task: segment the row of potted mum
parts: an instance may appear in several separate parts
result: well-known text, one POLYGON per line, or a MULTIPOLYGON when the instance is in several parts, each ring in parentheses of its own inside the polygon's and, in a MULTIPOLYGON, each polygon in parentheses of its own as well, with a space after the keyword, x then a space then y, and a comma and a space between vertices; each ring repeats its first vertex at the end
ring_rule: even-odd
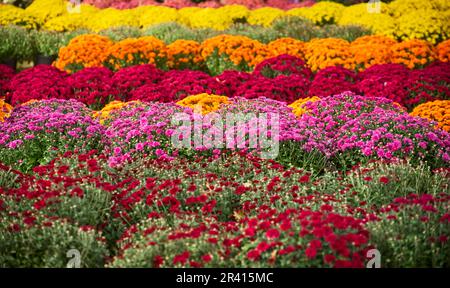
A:
POLYGON ((3 39, 0 43, 0 64, 5 64, 15 69, 16 69, 18 62, 24 62, 33 61, 35 65, 42 64, 51 64, 56 58, 60 47, 66 45, 74 36, 78 32, 62 33, 47 31, 27 31, 26 29, 16 26, 0 26, 0 39, 3 39))

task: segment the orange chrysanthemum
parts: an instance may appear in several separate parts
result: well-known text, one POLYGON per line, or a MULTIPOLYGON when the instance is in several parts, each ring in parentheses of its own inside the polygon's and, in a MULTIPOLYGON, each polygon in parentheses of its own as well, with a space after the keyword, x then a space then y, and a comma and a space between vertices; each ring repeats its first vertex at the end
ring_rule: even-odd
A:
POLYGON ((274 57, 285 54, 300 58, 300 59, 305 60, 304 53, 303 48, 304 50, 305 43, 299 40, 291 38, 280 38, 267 44, 268 51, 269 53, 268 58, 274 57))
POLYGON ((330 66, 341 66, 348 69, 354 69, 355 65, 353 57, 350 50, 350 44, 346 40, 334 38, 326 38, 322 39, 314 39, 306 43, 304 49, 306 62, 313 72, 330 66))
POLYGON ((350 44, 350 51, 353 56, 356 66, 356 70, 363 70, 377 64, 385 64, 390 62, 391 58, 391 53, 390 48, 398 42, 391 38, 386 36, 376 35, 371 35, 369 36, 364 36, 357 39, 350 44))
POLYGON ((167 46, 167 53, 168 61, 167 66, 171 69, 188 69, 197 70, 201 68, 204 64, 204 60, 201 54, 201 46, 198 42, 191 40, 177 40, 167 46))
POLYGON ((4 99, 0 99, 0 122, 4 122, 6 118, 8 118, 10 115, 13 109, 13 107, 9 104, 4 101, 4 99))
POLYGON ((219 74, 214 70, 220 68, 216 66, 223 66, 228 69, 237 68, 240 70, 249 72, 256 65, 265 59, 268 54, 267 47, 263 44, 256 40, 254 40, 244 36, 224 35, 220 35, 206 40, 202 43, 202 50, 201 55, 206 61, 210 63, 209 67, 213 72, 213 74, 219 74))
POLYGON ((400 42, 392 46, 391 53, 391 63, 395 63, 402 64, 406 66, 411 69, 415 68, 419 68, 424 66, 435 59, 435 57, 432 45, 428 41, 414 39, 400 42))
POLYGON ((167 57, 166 47, 164 42, 152 36, 145 36, 147 37, 134 38, 130 38, 120 41, 109 47, 107 54, 108 56, 106 61, 108 66, 115 70, 125 67, 141 64, 154 64, 158 67, 162 67, 166 65, 167 57))
POLYGON ((54 65, 61 70, 65 70, 70 73, 80 70, 86 67, 101 67, 108 56, 108 51, 113 44, 113 43, 108 37, 92 34, 91 34, 77 36, 69 42, 68 46, 61 48, 59 52, 58 58, 54 65))
POLYGON ((436 56, 439 61, 445 62, 449 62, 450 60, 450 39, 445 41, 444 41, 437 45, 435 49, 436 56))
POLYGON ((412 110, 411 115, 416 116, 428 119, 437 122, 437 126, 445 131, 450 132, 450 100, 437 100, 435 101, 427 102, 419 105, 412 110))

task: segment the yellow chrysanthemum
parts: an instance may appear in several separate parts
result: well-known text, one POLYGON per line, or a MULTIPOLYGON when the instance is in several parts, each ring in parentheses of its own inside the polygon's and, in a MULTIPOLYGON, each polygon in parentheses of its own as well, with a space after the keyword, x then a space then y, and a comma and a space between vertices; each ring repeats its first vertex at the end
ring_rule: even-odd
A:
POLYGON ((113 101, 109 103, 104 107, 104 108, 99 111, 94 111, 92 117, 98 119, 100 124, 104 125, 107 120, 109 120, 111 113, 121 110, 121 109, 130 105, 143 105, 143 103, 139 101, 131 101, 127 102, 117 101, 113 101))
POLYGON ((68 5, 66 1, 62 0, 34 0, 32 4, 25 9, 25 12, 29 15, 35 17, 38 21, 40 26, 49 20, 62 15, 69 13, 68 5))
POLYGON ((288 106, 290 107, 294 110, 291 111, 298 117, 300 117, 307 111, 304 107, 305 104, 309 102, 314 102, 322 100, 319 97, 315 96, 311 97, 303 98, 297 100, 288 106))
POLYGON ((394 18, 387 14, 388 8, 386 4, 380 2, 380 13, 375 13, 371 12, 368 8, 367 3, 362 3, 355 5, 349 6, 344 9, 340 18, 337 22, 340 25, 359 25, 366 28, 371 29, 373 33, 378 34, 389 36, 393 37, 396 30, 396 23, 394 18))
POLYGON ((26 13, 23 9, 10 5, 6 5, 0 4, 0 26, 14 25, 21 26, 27 29, 36 29, 38 26, 38 22, 36 18, 26 13))
POLYGON ((138 13, 133 9, 123 10, 119 10, 111 8, 106 8, 108 9, 103 9, 96 13, 91 17, 89 17, 85 24, 86 28, 98 32, 102 30, 114 27, 127 26, 134 26, 138 27, 140 25, 139 20, 138 13))
POLYGON ((173 8, 160 6, 150 6, 143 10, 139 20, 139 25, 144 28, 154 25, 169 22, 176 22, 179 16, 177 10, 173 8))
POLYGON ((345 6, 341 4, 333 2, 327 1, 323 1, 315 4, 311 7, 294 8, 288 11, 286 14, 300 17, 305 18, 319 25, 330 24, 334 24, 340 18, 345 6))
POLYGON ((397 18, 412 11, 423 10, 444 10, 448 9, 448 1, 444 0, 443 1, 439 0, 429 0, 425 1, 421 0, 396 0, 386 5, 389 7, 389 12, 393 17, 397 18))
POLYGON ((286 12, 280 9, 269 7, 263 7, 265 8, 261 8, 254 10, 251 11, 249 16, 247 20, 249 24, 254 25, 260 25, 266 27, 270 26, 274 20, 283 16, 286 16, 286 12))
POLYGON ((448 20, 439 11, 433 10, 425 10, 415 10, 408 13, 404 14, 397 19, 397 29, 395 33, 396 37, 401 40, 418 39, 425 40, 433 44, 447 39, 450 33, 448 20))
POLYGON ((191 19, 193 19, 195 13, 196 13, 202 10, 202 8, 198 7, 185 7, 178 10, 178 22, 187 26, 192 26, 191 23, 191 19))
POLYGON ((193 95, 187 97, 176 103, 177 104, 184 107, 189 107, 193 109, 195 113, 202 114, 204 115, 218 110, 222 104, 229 104, 228 97, 224 96, 204 93, 201 94, 193 95))

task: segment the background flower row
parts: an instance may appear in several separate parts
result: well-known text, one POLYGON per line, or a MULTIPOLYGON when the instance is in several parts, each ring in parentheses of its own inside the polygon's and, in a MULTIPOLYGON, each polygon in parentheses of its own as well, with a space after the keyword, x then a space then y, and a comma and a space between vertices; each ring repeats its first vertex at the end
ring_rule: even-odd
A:
POLYGON ((371 13, 367 7, 367 2, 346 7, 337 3, 324 1, 309 7, 291 9, 287 12, 276 8, 266 7, 254 10, 250 10, 244 6, 230 5, 215 9, 191 8, 175 9, 167 7, 153 6, 144 6, 132 9, 119 10, 109 9, 99 10, 95 7, 83 4, 79 11, 68 10, 65 2, 61 0, 38 0, 24 10, 11 6, 3 6, 0 13, 0 25, 14 24, 23 25, 29 28, 39 28, 61 31, 73 30, 77 28, 86 28, 96 31, 116 26, 127 26, 148 27, 155 24, 175 21, 194 28, 211 28, 222 30, 237 22, 244 22, 254 25, 270 26, 274 20, 280 17, 290 15, 304 17, 319 25, 333 24, 346 25, 350 24, 359 25, 371 29, 373 33, 387 35, 401 40, 410 39, 421 39, 436 43, 449 38, 449 5, 447 1, 443 0, 422 1, 418 0, 397 0, 387 4, 381 3, 381 9, 379 13, 371 13))
POLYGON ((230 69, 248 72, 252 71, 256 65, 268 58, 283 54, 288 54, 302 59, 311 70, 316 71, 331 66, 341 66, 348 69, 358 71, 363 70, 377 64, 395 63, 402 64, 411 69, 423 67, 434 60, 445 62, 449 61, 450 51, 450 41, 446 41, 436 46, 422 40, 412 40, 397 42, 388 37, 382 36, 367 36, 361 37, 350 43, 344 40, 335 38, 315 39, 305 43, 291 38, 282 38, 265 44, 244 36, 221 35, 208 39, 201 43, 190 40, 178 40, 168 45, 152 36, 126 39, 118 42, 113 42, 106 37, 92 34, 79 36, 71 40, 67 46, 60 49, 57 61, 53 64, 59 69, 73 72, 85 67, 97 67, 104 66, 114 70, 133 65, 151 63, 164 70, 169 69, 189 69, 206 71, 212 75, 217 75, 224 71, 230 69))
POLYGON ((449 63, 436 62, 423 69, 409 70, 400 64, 389 64, 375 65, 359 74, 341 67, 329 67, 314 74, 304 64, 303 60, 287 55, 282 55, 265 61, 258 65, 253 73, 234 71, 225 71, 217 76, 213 77, 201 71, 183 70, 162 71, 149 64, 133 66, 121 69, 114 73, 105 68, 85 68, 70 75, 51 66, 41 65, 23 71, 15 75, 13 71, 6 66, 0 66, 0 93, 6 96, 6 101, 15 105, 34 99, 47 99, 51 98, 66 99, 73 98, 93 107, 100 108, 110 101, 115 100, 127 101, 134 100, 153 102, 176 102, 190 95, 205 93, 234 97, 239 96, 251 99, 263 97, 285 102, 289 104, 299 99, 316 96, 323 97, 347 91, 352 91, 370 97, 388 98, 410 109, 421 103, 436 100, 448 100, 450 96, 449 63))

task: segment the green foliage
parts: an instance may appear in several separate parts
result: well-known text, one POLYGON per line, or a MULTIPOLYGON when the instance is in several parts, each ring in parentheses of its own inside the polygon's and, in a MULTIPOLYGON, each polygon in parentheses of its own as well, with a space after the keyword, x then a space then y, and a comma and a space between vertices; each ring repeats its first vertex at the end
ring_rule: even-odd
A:
POLYGON ((245 36, 263 43, 267 43, 275 40, 279 38, 279 33, 275 30, 271 28, 267 28, 260 26, 256 26, 246 24, 238 23, 239 24, 234 24, 229 28, 224 31, 224 34, 238 35, 245 36))
POLYGON ((112 40, 115 41, 119 41, 123 40, 127 38, 137 38, 142 36, 142 32, 141 31, 138 27, 128 26, 122 26, 118 27, 114 27, 100 31, 99 34, 108 37, 112 40))
POLYGON ((2 214, 2 220, 8 220, 0 222, 0 268, 21 268, 25 267, 30 268, 44 268, 49 267, 58 268, 65 268, 69 260, 66 253, 72 249, 76 249, 81 253, 80 266, 85 268, 94 267, 102 267, 105 259, 108 255, 108 251, 104 243, 97 240, 99 236, 94 230, 87 231, 83 231, 78 227, 67 222, 63 221, 53 221, 41 219, 36 219, 46 223, 46 225, 38 226, 31 226, 15 223, 17 219, 5 218, 2 214))
POLYGON ((360 26, 350 25, 343 26, 333 25, 327 25, 322 28, 326 37, 343 39, 351 42, 355 40, 360 37, 367 35, 372 35, 372 32, 368 29, 360 26))
POLYGON ((0 61, 8 59, 15 59, 19 61, 27 60, 31 60, 35 54, 32 38, 27 30, 18 26, 0 26, 0 61))
POLYGON ((299 167, 306 170, 311 170, 317 173, 322 173, 330 164, 328 158, 320 152, 315 150, 308 152, 301 149, 301 145, 297 142, 293 141, 284 141, 280 143, 279 152, 276 161, 285 165, 299 167))
POLYGON ((37 54, 45 56, 54 56, 58 55, 59 49, 63 47, 64 41, 64 34, 56 32, 46 31, 32 31, 31 34, 35 46, 37 54))
POLYGON ((376 248, 381 252, 381 263, 382 267, 400 267, 413 268, 436 267, 450 267, 450 245, 441 237, 448 237, 450 230, 449 224, 439 220, 441 214, 448 210, 448 203, 440 203, 437 208, 441 213, 431 212, 425 212, 421 206, 417 205, 412 205, 402 209, 398 212, 393 211, 379 221, 373 222, 369 222, 367 226, 371 236, 371 241, 376 244, 376 248))
POLYGON ((142 32, 143 36, 153 36, 163 41, 167 44, 169 44, 175 41, 180 39, 191 40, 197 40, 197 37, 194 31, 185 26, 182 25, 175 22, 170 22, 168 23, 164 23, 152 26, 146 29, 142 32))
POLYGON ((18 183, 15 182, 18 180, 19 176, 10 170, 5 170, 1 169, 0 172, 0 188, 6 189, 17 188, 18 184, 18 183))

